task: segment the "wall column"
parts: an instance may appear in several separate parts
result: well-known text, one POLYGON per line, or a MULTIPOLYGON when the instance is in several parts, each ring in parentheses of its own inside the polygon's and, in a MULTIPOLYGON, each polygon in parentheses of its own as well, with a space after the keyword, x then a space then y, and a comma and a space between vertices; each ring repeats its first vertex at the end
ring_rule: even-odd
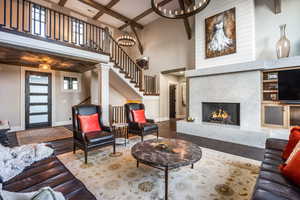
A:
POLYGON ((101 105, 101 106, 103 110, 103 121, 105 125, 109 125, 109 102, 110 104, 109 96, 110 92, 109 91, 109 72, 111 65, 109 64, 102 64, 102 63, 96 65, 96 70, 95 68, 92 72, 91 79, 91 102, 92 104, 101 105))

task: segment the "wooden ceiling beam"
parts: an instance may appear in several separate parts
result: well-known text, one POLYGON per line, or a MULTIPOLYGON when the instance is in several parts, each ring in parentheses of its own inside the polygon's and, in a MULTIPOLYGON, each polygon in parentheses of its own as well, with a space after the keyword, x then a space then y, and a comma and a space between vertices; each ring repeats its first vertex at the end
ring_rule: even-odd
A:
MULTIPOLYGON (((119 2, 121 0, 111 0, 105 7, 109 9, 111 8, 119 2)), ((93 18, 94 20, 98 20, 104 13, 104 11, 102 10, 98 12, 93 18)))
POLYGON ((58 5, 64 7, 62 6, 66 6, 65 5, 67 1, 68 0, 60 0, 58 4, 58 5))
POLYGON ((135 27, 141 29, 143 29, 143 25, 140 24, 122 15, 121 14, 110 9, 105 7, 105 6, 98 3, 92 0, 79 0, 79 1, 97 9, 100 11, 103 11, 104 13, 109 15, 117 19, 126 23, 130 23, 135 27))
MULTIPOLYGON (((188 18, 184 18, 183 20, 184 24, 188 39, 189 41, 192 37, 192 33, 191 26, 190 26, 188 18)), ((185 10, 184 0, 178 0, 180 7, 182 10, 185 10)))
POLYGON ((143 53, 143 47, 138 35, 135 28, 131 23, 130 26, 137 40, 138 44, 138 48, 140 52, 141 56, 143 53))
MULTIPOLYGON (((136 22, 148 15, 152 13, 153 12, 154 12, 152 8, 150 8, 148 9, 139 15, 132 19, 132 21, 135 21, 136 22)), ((165 0, 161 2, 160 1, 159 6, 163 6, 172 1, 173 0, 165 0)), ((126 23, 120 27, 119 26, 119 30, 122 30, 131 24, 128 23, 126 23)))

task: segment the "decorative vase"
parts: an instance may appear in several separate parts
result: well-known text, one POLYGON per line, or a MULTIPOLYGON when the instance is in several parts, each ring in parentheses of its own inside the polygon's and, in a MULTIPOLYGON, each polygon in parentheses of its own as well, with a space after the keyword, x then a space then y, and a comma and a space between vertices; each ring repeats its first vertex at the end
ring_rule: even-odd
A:
POLYGON ((290 49, 290 42, 286 36, 286 24, 280 26, 281 37, 279 41, 278 41, 276 46, 277 54, 278 59, 283 58, 289 57, 290 49))

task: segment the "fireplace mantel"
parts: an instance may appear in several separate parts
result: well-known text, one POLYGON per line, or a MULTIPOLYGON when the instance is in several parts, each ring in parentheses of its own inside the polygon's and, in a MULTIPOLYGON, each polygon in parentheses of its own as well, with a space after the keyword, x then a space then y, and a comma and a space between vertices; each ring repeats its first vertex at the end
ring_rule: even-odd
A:
POLYGON ((296 57, 291 57, 287 58, 272 60, 263 61, 261 60, 249 62, 240 63, 228 65, 223 65, 212 67, 204 67, 200 69, 186 71, 184 76, 192 78, 194 77, 209 76, 222 74, 233 73, 241 72, 258 71, 269 70, 288 67, 296 67, 300 66, 300 56, 294 56, 296 57))

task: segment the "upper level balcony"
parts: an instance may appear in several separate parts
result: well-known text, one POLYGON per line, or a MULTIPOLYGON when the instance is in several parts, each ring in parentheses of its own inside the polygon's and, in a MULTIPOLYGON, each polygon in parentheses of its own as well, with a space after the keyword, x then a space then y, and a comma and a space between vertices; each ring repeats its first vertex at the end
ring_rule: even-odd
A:
POLYGON ((0 0, 0 30, 40 40, 63 45, 74 48, 85 50, 102 54, 109 55, 112 39, 107 28, 100 27, 90 23, 88 23, 79 19, 40 5, 27 0, 0 0))
MULTIPOLYGON (((75 59, 74 62, 78 59, 89 62, 83 64, 91 65, 103 62, 113 62, 115 67, 129 79, 131 84, 147 95, 157 94, 156 80, 152 77, 144 75, 143 69, 138 66, 132 58, 126 53, 124 49, 119 46, 110 33, 108 28, 104 28, 58 11, 58 9, 52 9, 28 0, 0 0, 0 45, 6 47, 17 47, 24 51, 30 51, 40 55, 42 53, 67 57, 69 59, 75 59)), ((84 66, 79 69, 66 69, 70 71, 83 72, 92 69, 84 66)), ((6 57, 0 57, 0 61, 6 63, 6 57)), ((29 63, 21 62, 22 66, 29 63)), ((10 50, 7 54, 13 54, 10 50)))

